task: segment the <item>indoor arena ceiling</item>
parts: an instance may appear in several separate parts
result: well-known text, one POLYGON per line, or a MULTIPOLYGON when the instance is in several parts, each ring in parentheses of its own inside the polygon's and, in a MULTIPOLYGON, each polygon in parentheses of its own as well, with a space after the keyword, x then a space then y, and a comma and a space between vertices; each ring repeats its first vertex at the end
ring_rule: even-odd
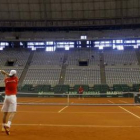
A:
POLYGON ((115 26, 122 26, 124 25, 129 26, 136 25, 134 26, 139 26, 140 20, 140 0, 0 0, 0 27, 8 27, 13 28, 18 27, 22 28, 23 27, 35 27, 42 28, 46 27, 49 28, 53 27, 53 28, 57 27, 65 28, 70 27, 68 28, 76 27, 80 28, 81 27, 89 28, 95 27, 93 28, 99 27, 110 26, 108 27, 115 26))

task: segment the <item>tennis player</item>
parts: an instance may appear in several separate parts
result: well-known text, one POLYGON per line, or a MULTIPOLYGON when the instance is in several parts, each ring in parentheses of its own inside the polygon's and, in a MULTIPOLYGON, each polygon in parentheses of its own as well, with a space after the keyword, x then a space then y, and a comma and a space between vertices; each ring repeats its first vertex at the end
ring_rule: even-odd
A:
POLYGON ((80 96, 81 98, 84 91, 83 87, 81 85, 78 90, 79 98, 80 100, 80 96))
POLYGON ((16 70, 11 70, 9 74, 4 71, 5 70, 0 70, 1 73, 5 76, 4 80, 5 84, 5 97, 3 105, 1 110, 3 113, 3 119, 2 130, 5 130, 6 134, 9 135, 10 135, 10 130, 11 124, 16 112, 17 106, 17 99, 16 95, 17 93, 18 77, 16 75, 17 71, 16 73, 16 70), (7 117, 8 117, 8 121, 7 122, 7 117), (9 115, 9 118, 8 116, 9 115))

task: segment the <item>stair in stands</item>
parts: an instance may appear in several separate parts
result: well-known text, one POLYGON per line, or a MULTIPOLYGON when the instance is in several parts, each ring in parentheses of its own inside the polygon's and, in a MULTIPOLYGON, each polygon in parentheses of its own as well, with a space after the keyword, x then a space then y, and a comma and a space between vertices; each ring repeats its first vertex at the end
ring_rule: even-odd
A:
POLYGON ((64 55, 62 66, 59 80, 59 85, 63 85, 64 83, 66 71, 67 64, 68 54, 69 53, 65 52, 64 55))
POLYGON ((104 60, 104 56, 102 52, 100 52, 100 74, 101 80, 101 84, 106 84, 106 80, 105 69, 104 60))
POLYGON ((34 52, 33 50, 30 54, 30 55, 24 69, 20 77, 18 86, 21 87, 27 72, 31 62, 32 62, 33 54, 34 56, 34 52))

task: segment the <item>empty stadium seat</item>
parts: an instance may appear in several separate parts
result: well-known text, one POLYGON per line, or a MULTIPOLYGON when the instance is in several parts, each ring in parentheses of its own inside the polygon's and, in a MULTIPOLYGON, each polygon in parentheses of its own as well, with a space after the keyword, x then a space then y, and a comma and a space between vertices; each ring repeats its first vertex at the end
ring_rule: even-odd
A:
POLYGON ((137 66, 126 67, 125 65, 125 67, 121 66, 106 66, 105 69, 106 79, 106 83, 110 85, 113 84, 136 84, 140 83, 140 73, 139 75, 140 68, 137 66))
POLYGON ((116 91, 129 92, 130 91, 130 87, 126 84, 114 84, 113 86, 113 90, 116 91))
POLYGON ((109 90, 109 86, 105 84, 100 84, 102 85, 94 85, 93 90, 95 92, 105 93, 109 90))
POLYGON ((101 83, 100 76, 100 68, 98 67, 83 67, 73 66, 69 66, 68 68, 67 66, 66 72, 64 84, 69 84, 70 86, 74 86, 76 84, 89 84, 87 85, 99 84, 101 83))
POLYGON ((56 85, 54 88, 54 93, 68 93, 69 91, 69 85, 56 85))

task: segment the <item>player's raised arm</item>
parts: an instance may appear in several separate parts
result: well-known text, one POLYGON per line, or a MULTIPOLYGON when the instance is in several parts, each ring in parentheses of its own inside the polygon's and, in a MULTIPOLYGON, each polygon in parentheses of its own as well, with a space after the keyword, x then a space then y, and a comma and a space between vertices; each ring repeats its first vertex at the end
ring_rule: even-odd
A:
POLYGON ((3 70, 0 70, 1 73, 6 76, 9 76, 9 74, 3 70))

